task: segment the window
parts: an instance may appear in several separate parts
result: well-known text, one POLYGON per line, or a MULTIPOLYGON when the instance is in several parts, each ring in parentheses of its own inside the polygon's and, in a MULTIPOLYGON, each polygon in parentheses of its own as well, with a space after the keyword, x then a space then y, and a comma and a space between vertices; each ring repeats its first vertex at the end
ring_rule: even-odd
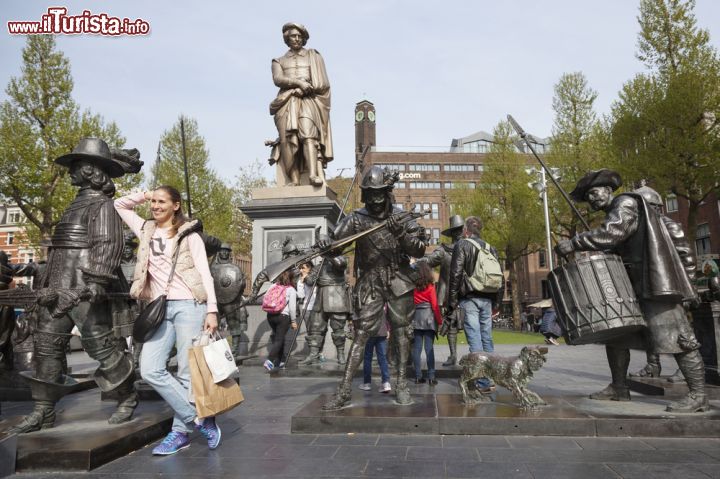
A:
POLYGON ((478 165, 477 167, 477 171, 479 172, 483 172, 484 170, 484 165, 478 165))
POLYGON ((666 211, 669 213, 678 211, 678 203, 676 195, 672 194, 668 194, 666 198, 666 211))
POLYGON ((546 252, 544 249, 542 249, 538 251, 538 262, 539 268, 545 268, 547 267, 547 263, 546 252))
POLYGON ((22 219, 22 214, 18 211, 10 211, 8 214, 8 224, 13 224, 20 223, 22 219))
POLYGON ((415 182, 410 182, 410 188, 413 189, 440 189, 440 182, 427 182, 417 181, 415 182))
POLYGON ((432 237, 431 244, 436 245, 440 243, 440 229, 438 228, 433 228, 432 231, 432 237))
POLYGON ((430 216, 432 220, 433 219, 435 220, 439 219, 439 205, 435 203, 434 202, 431 206, 431 210, 432 212, 430 216))
POLYGON ((474 165, 468 164, 457 164, 455 165, 451 164, 447 165, 448 164, 444 165, 444 171, 449 172, 470 172, 474 171, 474 165))
POLYGON ((406 169, 406 165, 404 164, 377 164, 373 165, 382 168, 387 168, 388 170, 395 171, 405 171, 406 169))
POLYGON ((426 164, 422 163, 424 164, 410 164, 409 167, 409 171, 422 171, 431 172, 440 171, 440 165, 438 164, 426 164))
POLYGON ((401 181, 400 182, 396 182, 394 186, 396 188, 406 188, 406 183, 401 181))
POLYGON ((476 188, 476 183, 474 182, 444 182, 443 185, 445 189, 463 188, 474 189, 476 188))
POLYGON ((8 245, 12 245, 14 242, 14 233, 12 232, 8 232, 7 235, 6 240, 6 244, 8 245))
POLYGON ((701 255, 710 254, 711 251, 710 234, 709 224, 705 223, 705 224, 698 225, 697 229, 696 238, 696 247, 697 255, 701 255))
POLYGON ((393 206, 401 210, 405 210, 404 205, 403 203, 394 203, 393 206))
POLYGON ((25 253, 25 263, 29 263, 34 261, 34 253, 30 252, 29 253, 25 253))

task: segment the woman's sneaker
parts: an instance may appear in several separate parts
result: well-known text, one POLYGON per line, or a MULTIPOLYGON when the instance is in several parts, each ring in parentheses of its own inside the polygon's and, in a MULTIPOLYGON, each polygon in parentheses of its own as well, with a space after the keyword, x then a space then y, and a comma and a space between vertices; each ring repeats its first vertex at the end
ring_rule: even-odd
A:
POLYGON ((216 424, 214 417, 210 417, 203 419, 199 425, 196 425, 196 429, 201 432, 203 436, 207 439, 209 449, 213 450, 219 446, 221 438, 221 432, 220 428, 216 424))
POLYGON ((366 391, 370 391, 371 389, 371 383, 364 383, 360 385, 357 387, 361 390, 366 391))
POLYGON ((274 368, 274 364, 268 359, 263 363, 263 367, 269 372, 273 370, 274 368))
POLYGON ((155 455, 171 455, 177 453, 177 452, 190 446, 189 434, 176 431, 171 431, 163 440, 160 444, 153 449, 152 454, 155 455))
POLYGON ((391 384, 388 382, 383 382, 378 391, 382 393, 387 393, 391 392, 391 384))

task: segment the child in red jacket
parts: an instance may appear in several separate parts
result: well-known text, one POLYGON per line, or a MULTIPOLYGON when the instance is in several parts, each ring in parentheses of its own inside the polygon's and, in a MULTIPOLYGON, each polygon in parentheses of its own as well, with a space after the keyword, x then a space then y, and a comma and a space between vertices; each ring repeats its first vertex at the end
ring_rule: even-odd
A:
POLYGON ((421 355, 424 346, 428 371, 428 383, 433 386, 437 384, 435 377, 434 341, 438 327, 443 322, 438 305, 432 270, 426 262, 419 262, 415 264, 419 275, 414 293, 415 312, 412 323, 414 332, 413 358, 417 385, 425 382, 422 373, 421 355))

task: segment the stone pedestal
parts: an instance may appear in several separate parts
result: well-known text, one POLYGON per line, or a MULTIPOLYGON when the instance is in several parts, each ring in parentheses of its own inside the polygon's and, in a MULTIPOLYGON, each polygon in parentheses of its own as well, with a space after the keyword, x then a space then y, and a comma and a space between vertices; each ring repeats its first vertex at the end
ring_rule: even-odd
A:
MULTIPOLYGON (((308 248, 314 244, 319 234, 324 234, 333 229, 340 215, 340 210, 335 192, 326 186, 317 187, 307 186, 283 186, 255 189, 251 191, 252 200, 240 208, 253 222, 252 255, 252 274, 251 283, 260 271, 268 265, 281 260, 283 243, 286 238, 290 237, 299 249, 308 248)), ((263 360, 266 355, 271 331, 266 319, 266 313, 257 305, 250 305, 248 309, 248 329, 245 334, 248 344, 241 349, 249 355, 258 354, 263 360)), ((303 323, 294 351, 305 351, 305 327, 303 323)), ((328 338, 325 349, 334 356, 334 347, 327 348, 328 342, 332 347, 332 341, 328 338)), ((288 333, 288 341, 292 340, 293 330, 288 333)), ((269 288, 269 283, 262 288, 261 293, 269 288)))
POLYGON ((720 386, 720 359, 718 356, 718 347, 720 344, 720 302, 716 301, 711 302, 704 302, 697 310, 693 312, 693 327, 697 338, 701 345, 700 352, 702 356, 706 372, 706 383, 720 386))

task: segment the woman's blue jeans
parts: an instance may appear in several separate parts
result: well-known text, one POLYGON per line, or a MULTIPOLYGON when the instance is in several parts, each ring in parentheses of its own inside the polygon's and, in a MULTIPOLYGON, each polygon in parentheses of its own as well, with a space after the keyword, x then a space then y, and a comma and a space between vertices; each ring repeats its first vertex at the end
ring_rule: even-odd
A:
POLYGON ((382 383, 390 382, 389 366, 387 360, 387 337, 376 336, 368 339, 365 348, 364 352, 363 375, 364 383, 367 384, 371 383, 373 349, 376 353, 381 373, 381 379, 382 383))
POLYGON ((413 359, 416 379, 422 378, 422 367, 421 356, 424 345, 428 370, 428 379, 435 379, 435 366, 434 349, 433 345, 435 337, 435 330, 424 330, 414 329, 413 359))
POLYGON ((167 300, 166 318, 149 341, 144 343, 140 360, 141 377, 156 390, 175 412, 173 421, 172 430, 187 433, 193 431, 193 421, 197 415, 195 407, 189 400, 190 373, 189 368, 188 351, 192 346, 192 339, 201 332, 206 312, 206 305, 197 303, 193 300, 167 300), (177 350, 178 371, 176 377, 169 373, 166 366, 171 350, 175 346, 177 350))

